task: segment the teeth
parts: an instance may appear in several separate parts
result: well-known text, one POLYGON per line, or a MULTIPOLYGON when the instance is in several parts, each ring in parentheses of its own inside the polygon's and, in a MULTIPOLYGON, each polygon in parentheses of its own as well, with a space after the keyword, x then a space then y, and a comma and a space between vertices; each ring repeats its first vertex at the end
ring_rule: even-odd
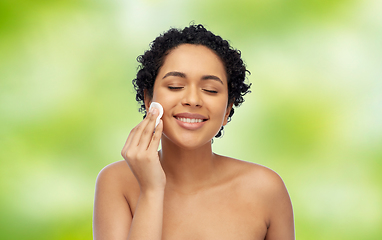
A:
POLYGON ((185 118, 176 118, 179 120, 183 122, 190 123, 199 123, 203 121, 202 119, 185 118))

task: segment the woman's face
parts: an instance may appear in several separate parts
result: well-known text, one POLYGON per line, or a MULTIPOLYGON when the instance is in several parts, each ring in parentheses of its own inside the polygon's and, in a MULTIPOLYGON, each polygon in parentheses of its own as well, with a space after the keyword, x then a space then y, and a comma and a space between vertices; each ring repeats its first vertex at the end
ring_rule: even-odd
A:
POLYGON ((164 114, 162 118, 164 126, 163 135, 175 144, 184 148, 192 149, 207 143, 215 136, 222 126, 226 124, 232 105, 228 106, 228 93, 227 78, 224 66, 219 57, 210 49, 202 45, 183 44, 170 51, 158 73, 154 86, 152 99, 145 98, 146 108, 149 106, 151 101, 159 102, 163 106, 164 114))

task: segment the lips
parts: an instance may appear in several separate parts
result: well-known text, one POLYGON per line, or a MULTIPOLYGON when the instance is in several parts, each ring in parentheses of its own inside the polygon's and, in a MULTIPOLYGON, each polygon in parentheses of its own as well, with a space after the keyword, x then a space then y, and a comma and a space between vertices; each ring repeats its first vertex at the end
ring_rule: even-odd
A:
POLYGON ((186 113, 179 113, 174 115, 174 116, 176 119, 180 119, 187 120, 187 119, 192 120, 197 120, 198 122, 203 121, 201 122, 208 120, 208 118, 200 114, 193 113, 189 113, 185 112, 186 113))
POLYGON ((177 120, 188 123, 196 123, 203 122, 203 119, 191 118, 177 118, 177 120))
POLYGON ((196 119, 200 119, 204 121, 209 119, 208 118, 200 114, 194 113, 190 113, 184 112, 186 113, 179 113, 174 115, 175 118, 183 118, 196 119))
POLYGON ((177 123, 182 127, 189 130, 194 130, 198 129, 204 125, 204 124, 208 119, 208 118, 200 114, 192 113, 178 113, 180 114, 175 114, 174 117, 175 118, 177 123))

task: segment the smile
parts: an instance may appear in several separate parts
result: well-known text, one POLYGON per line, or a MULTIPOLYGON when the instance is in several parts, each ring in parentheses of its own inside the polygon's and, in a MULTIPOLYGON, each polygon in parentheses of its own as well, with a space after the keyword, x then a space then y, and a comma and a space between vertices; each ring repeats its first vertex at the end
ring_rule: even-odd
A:
POLYGON ((198 123, 203 122, 203 119, 191 118, 185 118, 177 117, 176 119, 182 122, 189 123, 198 123))
POLYGON ((178 113, 174 115, 174 119, 175 118, 178 125, 183 128, 189 130, 196 130, 202 128, 204 125, 209 119, 209 118, 201 114, 195 113, 184 112, 182 113, 178 113))

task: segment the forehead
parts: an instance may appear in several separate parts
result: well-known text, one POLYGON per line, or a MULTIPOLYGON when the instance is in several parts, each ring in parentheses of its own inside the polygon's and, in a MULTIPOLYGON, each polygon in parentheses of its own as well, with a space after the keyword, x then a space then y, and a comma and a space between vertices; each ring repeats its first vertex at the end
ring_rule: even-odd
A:
POLYGON ((226 71, 223 63, 219 56, 212 50, 207 47, 203 45, 187 44, 182 44, 171 50, 165 58, 162 66, 157 76, 167 74, 165 73, 169 71, 178 71, 190 74, 199 74, 203 75, 210 74, 217 75, 222 78, 226 81, 226 71))

